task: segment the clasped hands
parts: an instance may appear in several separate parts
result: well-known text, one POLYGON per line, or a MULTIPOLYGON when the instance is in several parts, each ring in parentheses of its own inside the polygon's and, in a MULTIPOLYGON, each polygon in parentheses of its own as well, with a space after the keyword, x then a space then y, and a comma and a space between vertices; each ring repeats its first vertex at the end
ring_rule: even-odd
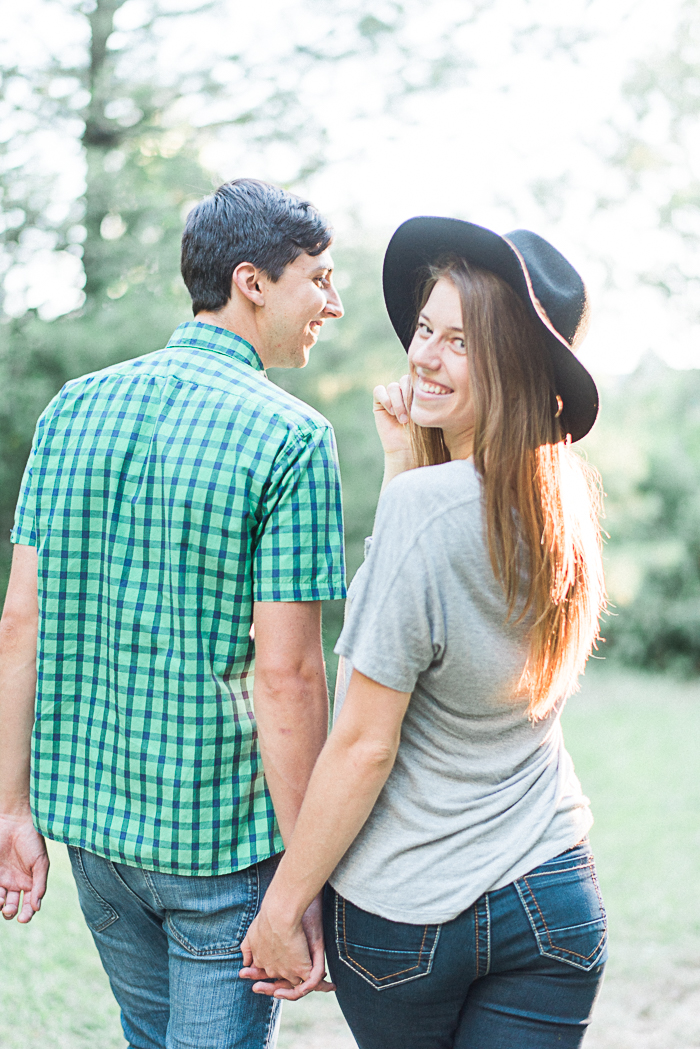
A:
POLYGON ((252 988, 253 992, 292 1001, 296 1001, 312 991, 334 991, 336 986, 326 980, 322 918, 322 902, 320 894, 311 903, 300 920, 266 896, 258 915, 250 927, 241 945, 244 965, 239 974, 241 978, 255 981, 252 988))

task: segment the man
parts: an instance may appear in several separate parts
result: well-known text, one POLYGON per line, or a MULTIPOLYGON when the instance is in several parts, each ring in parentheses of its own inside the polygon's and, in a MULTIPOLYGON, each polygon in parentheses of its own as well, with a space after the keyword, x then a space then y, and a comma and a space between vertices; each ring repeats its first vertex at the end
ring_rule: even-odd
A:
MULTIPOLYGON (((266 183, 243 179, 224 185, 190 212, 183 239, 182 268, 196 320, 180 325, 165 349, 67 383, 39 421, 17 509, 13 566, 0 633, 0 899, 4 917, 27 922, 39 908, 49 870, 42 834, 68 845, 82 908, 121 1008, 124 1033, 132 1049, 251 1049, 275 1045, 279 1002, 254 993, 239 977, 242 941, 291 831, 327 727, 327 697, 320 631, 320 601, 345 596, 340 491, 333 432, 324 418, 268 381, 265 367, 303 367, 324 323, 343 314, 332 280, 331 232, 311 205, 266 183)), ((318 914, 310 908, 307 927, 317 984, 322 975, 318 914)))

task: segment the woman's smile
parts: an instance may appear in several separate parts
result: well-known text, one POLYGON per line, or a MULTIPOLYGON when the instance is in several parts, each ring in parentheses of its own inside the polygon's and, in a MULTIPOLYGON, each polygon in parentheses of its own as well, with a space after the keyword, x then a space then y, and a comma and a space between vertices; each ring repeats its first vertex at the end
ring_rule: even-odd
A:
POLYGON ((414 396, 443 396, 451 394, 455 391, 451 388, 420 375, 417 375, 414 387, 414 396))

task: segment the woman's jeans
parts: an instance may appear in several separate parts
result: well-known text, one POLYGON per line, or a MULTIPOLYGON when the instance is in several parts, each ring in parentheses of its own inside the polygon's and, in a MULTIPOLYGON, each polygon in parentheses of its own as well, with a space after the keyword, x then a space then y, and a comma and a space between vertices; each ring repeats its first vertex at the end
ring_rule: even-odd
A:
POLYGON ((337 998, 360 1049, 568 1049, 581 1044, 601 982, 607 954, 606 917, 587 840, 505 887, 485 894, 457 918, 437 926, 396 923, 364 911, 326 887, 324 925, 330 974, 337 987, 337 998))
POLYGON ((235 873, 216 876, 185 876, 156 873, 112 862, 83 849, 68 847, 82 909, 121 1010, 124 1033, 130 1049, 270 1049, 275 1045, 281 1004, 277 999, 252 993, 252 982, 238 978, 242 963, 240 943, 257 912, 279 861, 277 856, 235 873))

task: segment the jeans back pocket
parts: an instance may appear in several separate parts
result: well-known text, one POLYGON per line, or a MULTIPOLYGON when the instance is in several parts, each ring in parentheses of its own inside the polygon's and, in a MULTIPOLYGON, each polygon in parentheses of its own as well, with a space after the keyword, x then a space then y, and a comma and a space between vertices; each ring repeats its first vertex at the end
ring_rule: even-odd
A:
POLYGON ((431 970, 440 932, 441 925, 417 925, 395 922, 364 911, 335 893, 335 936, 339 959, 378 991, 429 975, 431 970))
POLYGON ((603 963, 607 957, 607 919, 596 876, 593 855, 579 847, 547 862, 514 883, 536 938, 540 955, 558 960, 585 971, 603 963))
POLYGON ((105 862, 102 858, 96 857, 78 847, 68 845, 68 851, 77 888, 81 910, 90 929, 95 932, 102 932, 119 919, 119 914, 109 901, 103 898, 93 884, 86 870, 85 862, 92 863, 98 871, 105 862))

